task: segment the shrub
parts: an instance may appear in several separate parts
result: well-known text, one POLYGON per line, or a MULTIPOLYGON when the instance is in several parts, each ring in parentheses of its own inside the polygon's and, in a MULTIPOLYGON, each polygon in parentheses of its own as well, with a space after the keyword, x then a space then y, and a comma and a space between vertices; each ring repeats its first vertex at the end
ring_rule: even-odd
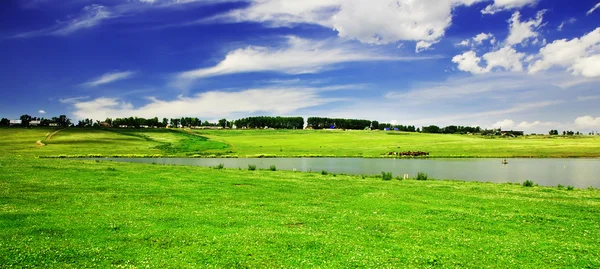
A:
POLYGON ((106 169, 109 171, 114 171, 112 172, 116 171, 116 168, 110 167, 106 169))
POLYGON ((587 188, 589 189, 587 190, 593 191, 597 189, 592 186, 591 186, 587 188))
POLYGON ((404 178, 399 175, 397 175, 396 178, 397 180, 402 181, 403 179, 404 178))
POLYGON ((557 188, 560 189, 564 189, 564 186, 562 184, 558 184, 557 188))
POLYGON ((256 165, 250 165, 249 163, 248 168, 248 170, 251 171, 255 171, 256 169, 256 165))
POLYGON ((381 172, 382 174, 382 179, 386 181, 390 180, 394 177, 393 176, 391 172, 381 172))
POLYGON ((271 165, 269 169, 271 171, 276 171, 277 169, 275 165, 271 165))
POLYGON ((327 175, 328 173, 326 170, 322 170, 321 173, 323 175, 327 175))
POLYGON ((532 187, 534 186, 534 182, 530 180, 525 180, 527 181, 523 182, 523 186, 526 187, 532 187))
POLYGON ((428 174, 421 172, 420 171, 417 175, 417 176, 416 180, 420 180, 424 181, 428 179, 428 174))
POLYGON ((567 190, 572 191, 570 190, 574 190, 574 187, 573 186, 569 186, 568 185, 567 190))
POLYGON ((224 168, 224 164, 220 163, 222 164, 218 164, 220 165, 213 167, 216 169, 223 169, 224 168))

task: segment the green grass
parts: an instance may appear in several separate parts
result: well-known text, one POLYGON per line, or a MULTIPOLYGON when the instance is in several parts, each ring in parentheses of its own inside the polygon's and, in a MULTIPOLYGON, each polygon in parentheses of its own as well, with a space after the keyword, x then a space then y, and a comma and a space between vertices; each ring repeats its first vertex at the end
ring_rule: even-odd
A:
POLYGON ((235 170, 71 160, 42 159, 0 156, 0 263, 2 268, 21 267, 128 267, 181 268, 216 267, 227 268, 314 267, 425 268, 484 267, 507 268, 600 268, 600 221, 600 190, 572 190, 544 187, 523 187, 519 185, 427 180, 382 181, 380 176, 362 177, 285 172, 235 170))
POLYGON ((388 157, 387 152, 422 151, 430 152, 430 157, 495 157, 504 158, 527 157, 550 158, 583 157, 600 158, 600 136, 564 137, 537 136, 514 138, 487 138, 479 136, 406 133, 397 133, 391 136, 389 132, 369 131, 325 131, 303 130, 185 130, 151 129, 136 130, 132 129, 111 129, 107 130, 70 128, 61 131, 49 139, 45 138, 54 129, 22 129, 0 128, 0 150, 6 153, 28 156, 49 156, 80 157, 94 156, 103 157, 231 157, 388 157), (42 141, 46 146, 36 145, 37 140, 42 141))

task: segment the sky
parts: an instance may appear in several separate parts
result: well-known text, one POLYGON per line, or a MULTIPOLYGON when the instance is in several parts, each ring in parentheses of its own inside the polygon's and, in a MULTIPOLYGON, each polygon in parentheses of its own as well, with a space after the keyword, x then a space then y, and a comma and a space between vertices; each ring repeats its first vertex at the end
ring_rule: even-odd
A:
POLYGON ((270 0, 4 0, 0 5, 0 117, 17 118, 24 113, 42 118, 65 114, 75 120, 89 118, 101 121, 108 117, 197 117, 202 120, 233 119, 257 115, 338 117, 366 119, 405 125, 460 125, 544 133, 552 129, 588 132, 600 130, 600 1, 596 0, 270 0))

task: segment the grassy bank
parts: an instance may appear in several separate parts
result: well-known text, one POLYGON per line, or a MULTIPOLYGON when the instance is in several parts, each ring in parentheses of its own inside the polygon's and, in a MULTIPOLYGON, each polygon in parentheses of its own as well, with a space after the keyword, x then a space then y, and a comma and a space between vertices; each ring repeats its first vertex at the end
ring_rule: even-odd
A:
POLYGON ((595 158, 600 157, 600 136, 557 137, 540 136, 513 138, 485 138, 480 136, 431 134, 367 131, 322 131, 300 130, 203 130, 199 131, 183 130, 153 129, 136 130, 112 129, 107 130, 68 128, 48 137, 53 129, 6 129, 0 129, 0 150, 6 154, 29 156, 78 157, 129 157, 133 156, 146 157, 364 157, 371 158, 388 157, 387 152, 424 151, 430 153, 429 157, 436 158, 484 157, 513 158, 517 157, 554 158, 582 157, 595 158))
POLYGON ((368 178, 287 172, 233 170, 87 161, 0 157, 0 263, 5 267, 118 267, 420 267, 504 267, 539 268, 560 267, 599 268, 600 190, 573 190, 500 184, 442 181, 384 181, 379 178, 368 178))

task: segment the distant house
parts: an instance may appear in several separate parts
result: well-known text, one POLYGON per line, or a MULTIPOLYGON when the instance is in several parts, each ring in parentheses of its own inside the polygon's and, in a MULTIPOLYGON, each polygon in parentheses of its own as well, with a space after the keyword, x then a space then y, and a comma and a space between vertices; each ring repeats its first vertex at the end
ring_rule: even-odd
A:
POLYGON ((110 124, 106 122, 101 122, 100 125, 101 127, 105 127, 106 128, 110 127, 110 124))
POLYGON ((399 128, 394 128, 394 131, 399 131, 399 128))
POLYGON ((120 125, 117 127, 122 128, 129 128, 129 126, 127 125, 120 125))
POLYGON ((385 131, 390 131, 390 128, 384 128, 385 131))
POLYGON ((12 126, 13 125, 21 125, 22 123, 22 121, 20 120, 10 120, 9 124, 12 126))
POLYGON ((49 126, 52 127, 57 127, 60 125, 57 123, 49 123, 49 126))
POLYGON ((31 126, 37 126, 41 124, 41 121, 30 121, 29 124, 31 126))
POLYGON ((140 125, 140 128, 149 128, 149 126, 147 125, 140 125))

